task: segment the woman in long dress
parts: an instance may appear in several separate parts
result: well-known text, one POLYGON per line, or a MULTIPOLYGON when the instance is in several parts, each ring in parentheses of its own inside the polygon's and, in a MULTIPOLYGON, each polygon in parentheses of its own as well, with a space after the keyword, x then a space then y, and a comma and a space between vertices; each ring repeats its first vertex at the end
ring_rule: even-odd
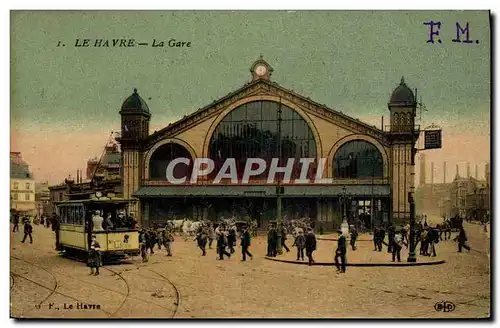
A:
POLYGON ((90 267, 91 271, 90 275, 94 275, 96 276, 99 275, 99 268, 101 265, 101 259, 100 246, 96 239, 96 235, 92 236, 92 240, 88 257, 88 266, 90 267), (95 274, 94 273, 94 267, 95 269, 95 274))

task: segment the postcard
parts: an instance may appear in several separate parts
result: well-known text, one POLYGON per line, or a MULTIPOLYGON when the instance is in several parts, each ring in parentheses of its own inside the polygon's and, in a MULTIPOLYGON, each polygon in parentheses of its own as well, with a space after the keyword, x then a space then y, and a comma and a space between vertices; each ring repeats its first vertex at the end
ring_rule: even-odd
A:
POLYGON ((236 319, 382 319, 491 319, 491 251, 490 230, 491 200, 491 12, 482 11, 227 11, 11 11, 10 204, 10 312, 13 319, 236 319))

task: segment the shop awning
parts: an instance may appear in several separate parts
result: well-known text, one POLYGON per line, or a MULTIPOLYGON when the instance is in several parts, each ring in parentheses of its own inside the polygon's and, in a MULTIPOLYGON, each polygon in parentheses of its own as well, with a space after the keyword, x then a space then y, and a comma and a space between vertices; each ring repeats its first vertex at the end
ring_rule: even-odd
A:
MULTIPOLYGON (((170 197, 276 197, 276 186, 229 185, 185 185, 181 186, 177 185, 171 185, 169 186, 146 186, 142 187, 135 193, 134 197, 145 198, 170 197)), ((290 185, 285 185, 283 195, 285 197, 339 197, 343 192, 343 187, 346 187, 346 192, 349 196, 364 197, 374 196, 377 197, 386 197, 390 195, 390 185, 290 185)))

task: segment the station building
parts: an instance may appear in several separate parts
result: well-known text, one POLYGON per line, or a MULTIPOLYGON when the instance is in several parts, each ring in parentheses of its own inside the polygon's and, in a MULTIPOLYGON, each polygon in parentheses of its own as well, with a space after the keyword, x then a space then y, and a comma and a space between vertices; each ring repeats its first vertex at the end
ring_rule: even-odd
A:
POLYGON ((389 125, 377 128, 298 94, 272 81, 273 68, 261 57, 250 68, 251 80, 240 88, 152 134, 148 133, 152 112, 136 89, 123 103, 121 109, 121 137, 117 139, 121 146, 123 197, 139 199, 131 210, 140 220, 143 226, 148 226, 153 222, 185 218, 211 220, 231 217, 256 219, 261 228, 267 227, 267 222, 276 218, 277 192, 282 195, 282 215, 291 218, 310 217, 316 227, 322 226, 325 231, 337 228, 345 215, 351 221, 357 217, 371 227, 386 222, 392 222, 398 225, 408 222, 410 217, 409 193, 414 191, 414 167, 411 156, 419 131, 415 123, 416 98, 414 93, 403 80, 396 84, 388 103, 389 125), (234 158, 240 180, 247 158, 260 158, 268 162, 273 158, 280 158, 279 166, 287 166, 287 159, 295 159, 290 182, 284 182, 282 173, 268 183, 268 170, 244 183, 233 184, 228 178, 214 184, 216 174, 227 158, 234 158), (214 172, 193 182, 189 179, 195 158, 211 158, 216 166, 214 172), (185 183, 173 183, 166 178, 167 165, 173 160, 181 157, 191 159, 190 165, 176 165, 173 173, 175 177, 189 176, 185 183), (307 170, 308 183, 295 183, 300 176, 299 158, 317 159, 307 170), (315 183, 314 178, 320 168, 320 158, 326 159, 321 177, 331 180, 326 183, 315 183))

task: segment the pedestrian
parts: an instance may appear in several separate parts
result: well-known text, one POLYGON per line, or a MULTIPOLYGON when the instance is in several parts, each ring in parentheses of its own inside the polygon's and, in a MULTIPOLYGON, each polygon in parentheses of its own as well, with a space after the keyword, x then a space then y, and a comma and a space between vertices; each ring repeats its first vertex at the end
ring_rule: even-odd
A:
POLYGON ((19 230, 19 215, 18 213, 14 213, 13 218, 13 222, 14 226, 13 227, 13 232, 18 232, 19 230))
POLYGON ((236 228, 234 227, 230 227, 228 233, 227 237, 227 241, 230 253, 232 254, 235 252, 234 248, 236 241, 236 228))
POLYGON ((393 240, 389 241, 392 245, 392 262, 395 262, 396 256, 399 263, 400 261, 401 263, 401 250, 404 243, 403 235, 404 234, 400 232, 399 234, 394 233, 393 240))
MULTIPOLYGON (((430 251, 432 251, 432 256, 434 257, 436 256, 436 252, 435 245, 436 244, 439 242, 439 234, 438 230, 428 226, 427 241, 427 246, 430 251)), ((431 252, 428 251, 428 256, 431 256, 431 252)))
POLYGON ((152 229, 150 228, 146 230, 145 234, 145 238, 147 249, 149 249, 151 255, 154 254, 154 247, 156 243, 157 245, 158 240, 156 232, 152 229))
POLYGON ((377 251, 378 247, 379 230, 379 226, 375 227, 373 233, 373 237, 374 251, 377 251))
POLYGON ((338 241, 338 246, 335 253, 335 264, 337 268, 337 273, 345 273, 346 269, 346 254, 347 252, 346 239, 342 232, 340 230, 336 232, 339 234, 338 241), (340 265, 339 263, 339 258, 341 261, 340 265))
POLYGON ((171 249, 172 251, 172 244, 174 241, 174 237, 172 232, 170 228, 166 228, 164 231, 163 239, 164 245, 167 251, 167 256, 172 256, 171 249))
POLYGON ((60 237, 60 219, 58 215, 54 212, 53 211, 51 220, 52 222, 52 230, 55 234, 55 244, 56 248, 54 248, 58 251, 62 250, 59 239, 60 237))
POLYGON ((51 218, 47 217, 45 219, 45 224, 46 228, 50 228, 51 222, 51 218))
POLYGON ((428 254, 428 241, 427 237, 428 231, 427 229, 424 229, 421 231, 420 238, 421 245, 420 250, 420 255, 427 256, 428 254))
POLYGON ((311 265, 315 262, 313 258, 313 253, 316 249, 316 238, 314 233, 311 228, 308 228, 308 231, 305 239, 306 257, 307 255, 309 261, 309 265, 311 265))
POLYGON ((32 226, 30 222, 29 218, 26 217, 23 219, 24 223, 24 236, 22 240, 22 243, 25 243, 26 238, 29 236, 31 245, 33 243, 32 232, 32 226))
POLYGON ((392 224, 388 229, 388 253, 392 253, 393 243, 395 235, 396 235, 394 226, 392 224))
POLYGON ((251 253, 250 253, 248 249, 251 244, 251 235, 247 226, 243 226, 243 232, 242 232, 240 237, 241 241, 242 253, 242 261, 246 261, 246 255, 250 256, 251 260, 253 257, 251 253))
POLYGON ((202 251, 202 256, 206 256, 206 250, 207 238, 207 234, 206 230, 202 227, 201 226, 197 233, 195 239, 197 242, 198 246, 202 251))
POLYGON ((276 257, 277 253, 277 232, 274 226, 269 226, 268 237, 268 252, 267 256, 274 257, 276 257))
POLYGON ((378 251, 381 252, 383 247, 382 245, 384 244, 387 245, 384 241, 386 232, 385 231, 385 230, 382 226, 379 230, 379 238, 378 236, 377 241, 378 251))
POLYGON ((146 231, 143 229, 142 228, 139 232, 139 239, 142 262, 148 262, 147 246, 146 231))
POLYGON ((458 252, 462 252, 462 248, 464 248, 468 250, 469 253, 471 249, 467 244, 466 245, 467 239, 466 234, 462 224, 459 229, 459 233, 455 239, 455 241, 458 241, 458 252))
POLYGON ((352 248, 353 251, 357 250, 355 245, 358 235, 358 233, 356 228, 354 225, 350 225, 350 231, 349 229, 350 237, 350 244, 352 248))
POLYGON ((209 249, 213 248, 212 247, 213 240, 215 239, 215 233, 214 228, 212 223, 210 223, 208 229, 208 235, 209 249))
POLYGON ((224 255, 226 255, 230 260, 231 254, 226 251, 227 239, 225 235, 224 231, 220 231, 217 237, 217 248, 219 256, 219 260, 224 260, 224 255))
POLYGON ((96 239, 96 235, 93 235, 88 256, 88 265, 90 268, 90 275, 94 275, 96 276, 99 275, 99 268, 101 265, 101 257, 100 246, 96 239), (94 267, 95 269, 95 274, 94 273, 94 267))
POLYGON ((293 246, 297 247, 297 261, 300 260, 304 260, 304 250, 306 242, 306 239, 304 235, 302 230, 299 230, 294 242, 293 246))
POLYGON ((282 224, 281 229, 281 246, 286 249, 287 252, 290 252, 290 250, 287 246, 286 244, 287 234, 285 227, 282 224))

